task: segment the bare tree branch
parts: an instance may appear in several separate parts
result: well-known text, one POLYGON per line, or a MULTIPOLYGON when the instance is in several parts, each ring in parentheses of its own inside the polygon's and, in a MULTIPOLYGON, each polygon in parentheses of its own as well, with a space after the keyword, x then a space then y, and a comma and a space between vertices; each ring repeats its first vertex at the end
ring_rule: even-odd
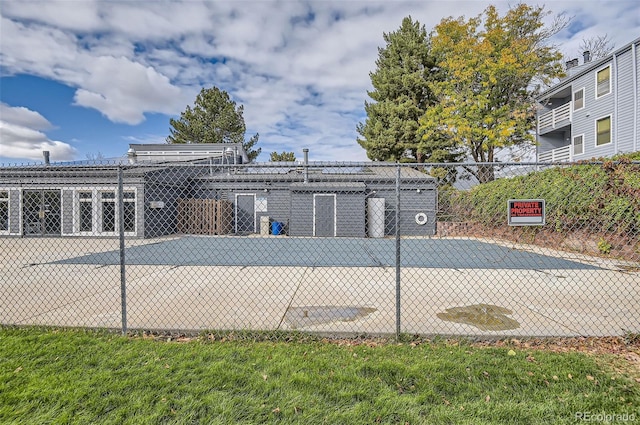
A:
POLYGON ((580 55, 587 51, 590 52, 591 59, 594 60, 600 59, 606 56, 614 50, 615 45, 609 38, 608 33, 603 35, 590 37, 582 40, 579 49, 579 53, 580 55))

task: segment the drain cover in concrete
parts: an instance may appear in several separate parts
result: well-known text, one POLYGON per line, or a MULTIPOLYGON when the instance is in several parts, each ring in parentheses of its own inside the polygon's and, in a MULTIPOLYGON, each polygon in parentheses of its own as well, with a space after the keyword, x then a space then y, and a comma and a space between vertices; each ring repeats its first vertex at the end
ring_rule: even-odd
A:
POLYGON ((376 311, 377 309, 368 307, 346 306, 301 306, 297 307, 290 307, 285 314, 285 320, 292 329, 297 329, 320 324, 324 324, 338 321, 347 322, 356 320, 364 317, 376 311))
POLYGON ((446 309, 445 313, 438 313, 437 316, 441 320, 472 325, 483 331, 495 331, 515 329, 519 327, 519 323, 506 315, 511 315, 512 311, 502 307, 486 304, 478 304, 474 305, 450 308, 446 309))

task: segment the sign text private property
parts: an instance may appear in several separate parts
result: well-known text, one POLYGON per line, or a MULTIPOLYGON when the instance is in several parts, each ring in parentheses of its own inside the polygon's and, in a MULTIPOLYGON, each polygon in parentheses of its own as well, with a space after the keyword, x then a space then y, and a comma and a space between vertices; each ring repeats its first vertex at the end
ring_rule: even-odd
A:
POLYGON ((545 201, 541 199, 534 199, 512 200, 514 199, 508 201, 508 224, 514 226, 545 225, 545 201))

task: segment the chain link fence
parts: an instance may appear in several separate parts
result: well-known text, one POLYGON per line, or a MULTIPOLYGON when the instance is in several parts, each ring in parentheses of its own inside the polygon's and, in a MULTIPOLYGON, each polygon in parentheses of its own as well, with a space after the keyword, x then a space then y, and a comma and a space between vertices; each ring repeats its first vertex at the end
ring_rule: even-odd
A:
POLYGON ((294 330, 328 335, 397 334, 491 336, 598 336, 640 332, 640 164, 632 162, 561 164, 476 164, 280 163, 236 165, 197 161, 189 164, 128 164, 19 166, 0 168, 0 323, 7 325, 39 325, 165 331, 249 330, 254 331, 294 330))

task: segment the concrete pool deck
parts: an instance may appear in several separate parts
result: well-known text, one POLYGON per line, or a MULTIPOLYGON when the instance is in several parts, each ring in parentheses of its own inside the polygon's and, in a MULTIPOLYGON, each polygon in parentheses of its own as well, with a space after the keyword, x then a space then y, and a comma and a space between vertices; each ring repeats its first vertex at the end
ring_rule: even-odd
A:
MULTIPOLYGON (((354 333, 383 334, 396 332, 396 271, 389 259, 395 259, 394 240, 331 239, 329 243, 308 238, 223 238, 177 237, 160 239, 127 241, 127 324, 129 329, 180 330, 225 329, 275 330, 292 329, 332 334, 354 333), (242 264, 234 264, 244 257, 249 259, 242 264), (356 309, 367 314, 350 314, 356 309)), ((626 331, 640 332, 640 273, 617 261, 526 246, 468 239, 402 239, 403 266, 401 270, 401 331, 406 333, 484 336, 594 336, 619 335, 626 331), (448 309, 488 304, 512 311, 504 316, 518 323, 516 328, 484 331, 477 325, 447 321, 440 318, 448 309)), ((117 240, 51 238, 47 239, 2 239, 0 322, 4 324, 121 328, 120 270, 117 240)))

